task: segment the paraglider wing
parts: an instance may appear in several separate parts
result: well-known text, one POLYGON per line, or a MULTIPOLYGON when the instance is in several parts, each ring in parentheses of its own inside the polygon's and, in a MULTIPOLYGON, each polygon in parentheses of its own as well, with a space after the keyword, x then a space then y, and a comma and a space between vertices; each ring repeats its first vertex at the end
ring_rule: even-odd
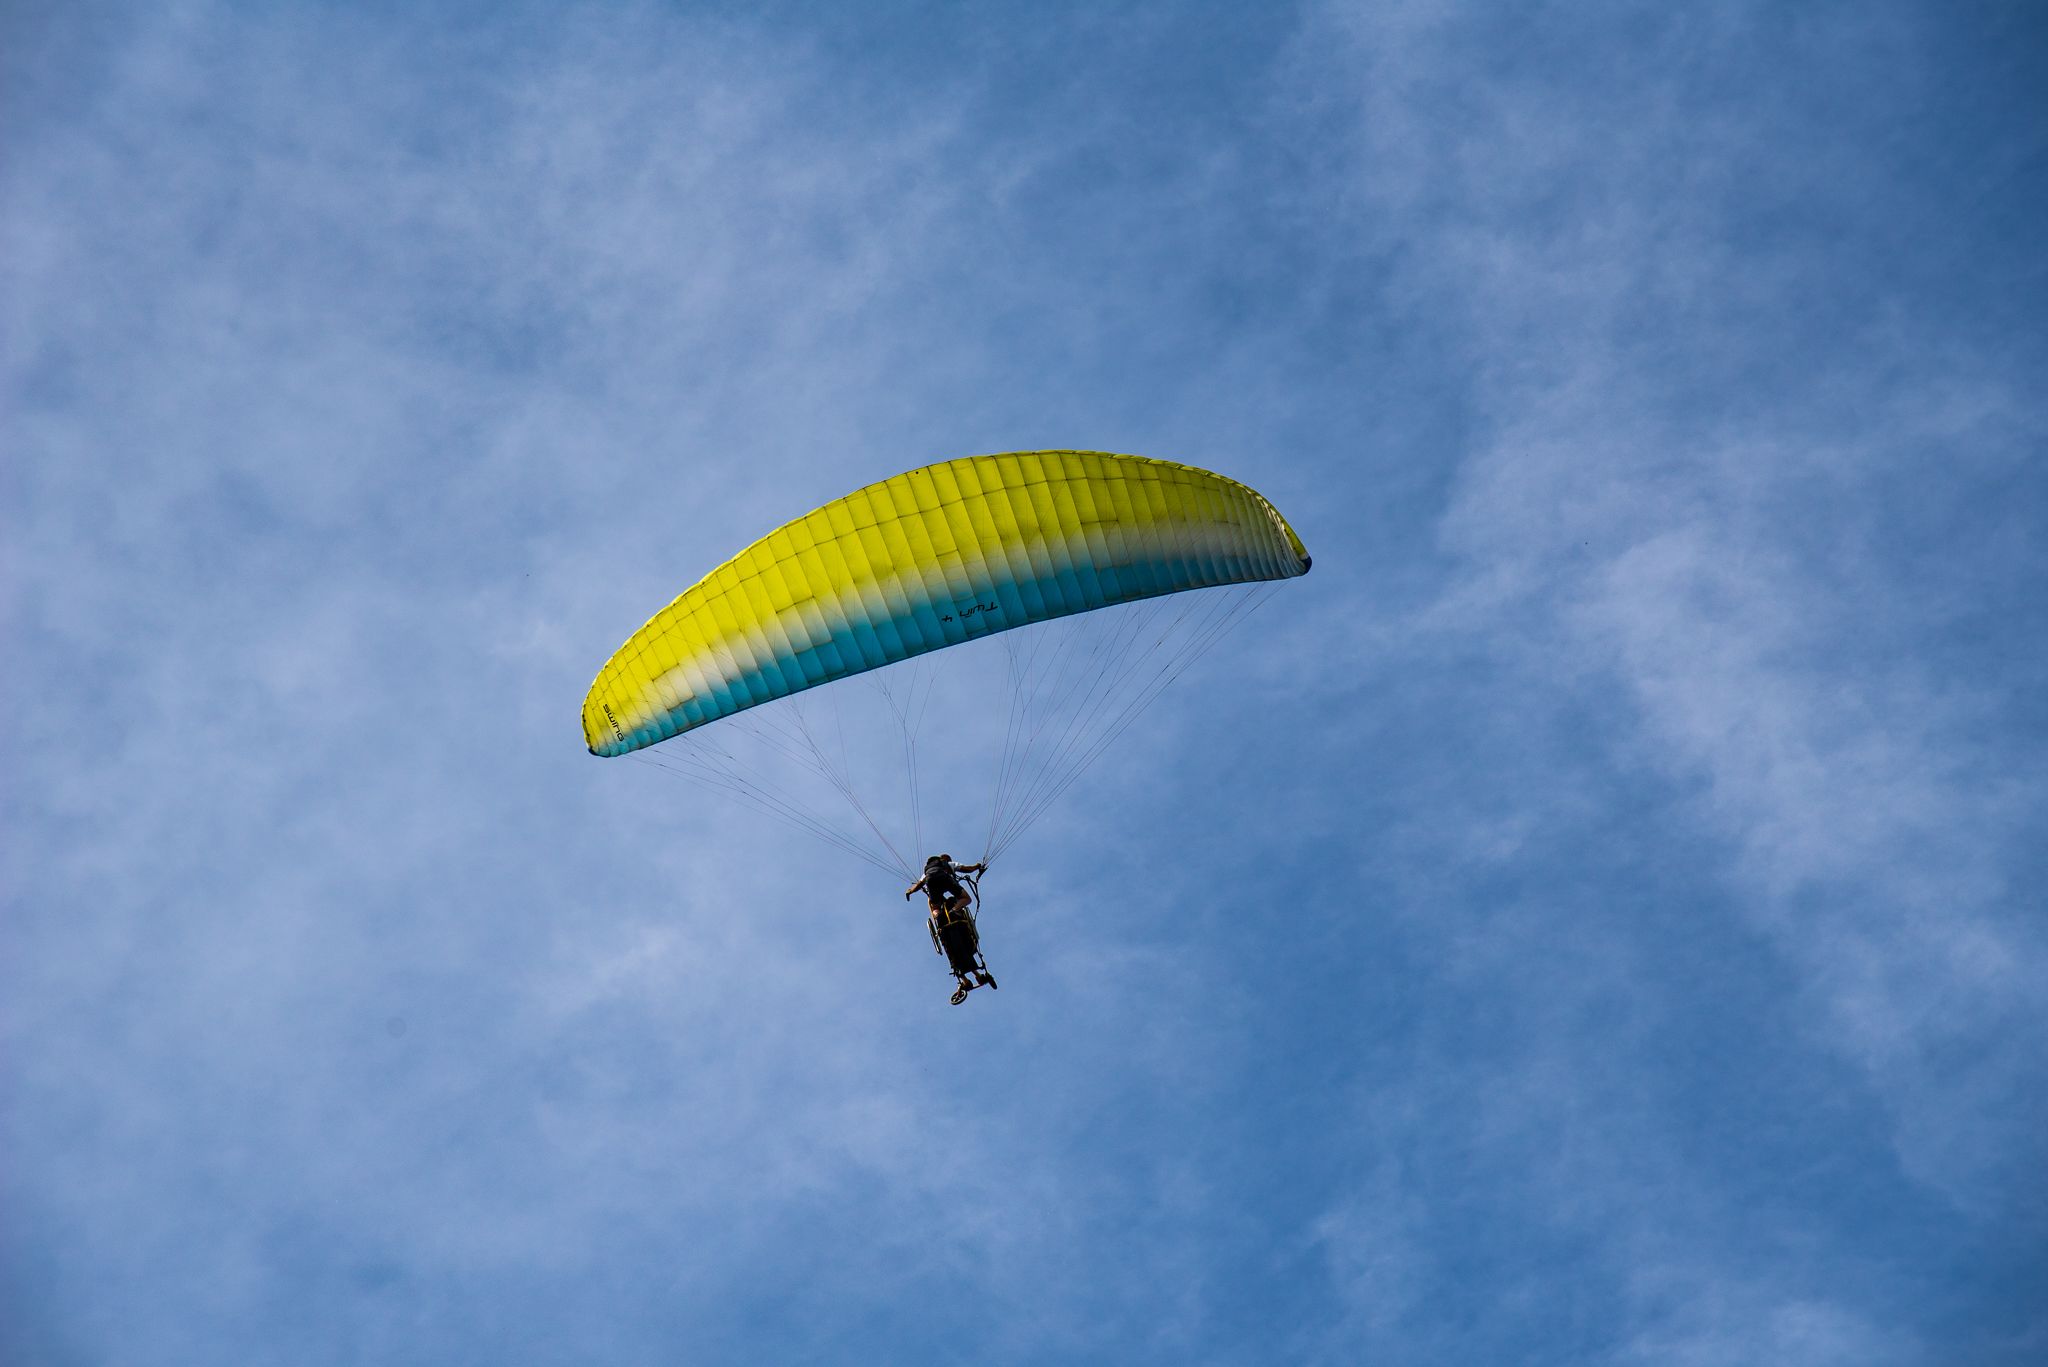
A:
POLYGON ((1311 564, 1302 542, 1270 503, 1243 484, 1195 467, 1138 457, 1079 451, 1041 451, 970 457, 923 467, 857 490, 771 532, 710 572, 644 625, 605 665, 586 696, 582 715, 586 743, 594 755, 620 756, 796 692, 1018 626, 1179 591, 1300 576, 1311 564))

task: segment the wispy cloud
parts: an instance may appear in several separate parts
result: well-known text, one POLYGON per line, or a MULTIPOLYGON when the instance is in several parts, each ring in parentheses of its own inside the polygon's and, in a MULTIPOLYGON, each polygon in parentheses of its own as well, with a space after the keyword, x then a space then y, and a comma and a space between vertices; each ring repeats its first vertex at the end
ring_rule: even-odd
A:
MULTIPOLYGON (((1475 442, 1452 480, 1438 544, 1454 572, 1418 625, 1444 642, 1472 641, 1519 695, 1514 706, 1581 728, 1610 765, 1657 774, 1703 833, 1724 842, 1727 904, 1783 956, 1811 1007, 1801 1030, 1863 1069, 1906 1171, 1982 1219, 1996 1221, 2039 1160, 2040 1112, 2024 1079, 2042 1055, 2047 951, 2025 887, 2025 851, 2042 805, 2039 734, 2022 730, 2021 678, 1975 600, 2004 603, 2043 563, 2005 498, 2041 441, 2044 414, 2010 359, 1941 331, 1894 326, 1920 300, 1881 264, 1897 236, 1932 231, 1936 209, 1886 181, 1887 147, 1856 139, 1879 81, 1920 93, 1944 80, 1902 13, 1790 36, 1760 8, 1663 17, 1622 50, 1606 25, 1567 15, 1456 14, 1413 5, 1384 12, 1329 11, 1302 59, 1350 153, 1334 199, 1366 242, 1397 258, 1405 289, 1434 303, 1472 378, 1475 442), (1930 565, 1913 544, 1933 534, 1946 559, 1930 565), (1856 112, 1828 121, 1830 96, 1856 112)), ((1657 1360, 1877 1361, 1888 1332, 1858 1309, 1788 1299, 1760 1306, 1731 1269, 1725 1292, 1748 1307, 1724 1317, 1705 1309, 1725 1293, 1694 1286, 1701 1325, 1645 1329, 1631 1350, 1657 1360)), ((1554 1077, 1568 1091, 1588 1085, 1570 1064, 1554 1077)))
MULTIPOLYGON (((661 8, 406 22, 201 6, 36 36, 45 100, 10 116, 2 269, 8 400, 8 745, 7 1272, 15 1349, 135 1360, 801 1360, 1223 1360, 1406 1358, 1912 1360, 1968 1291, 1899 1294, 1889 1272, 2035 1228, 2013 1215, 2040 1127, 2019 1098, 2039 1058, 2043 951, 2026 902, 2029 827, 2039 824, 2038 644, 1990 631, 1998 613, 2028 623, 2040 409, 2023 366, 1929 293, 1961 267, 1921 265, 1941 223, 1892 151, 1894 94, 1947 108, 1909 8, 1789 30, 1764 7, 1638 20, 1354 10, 1033 20, 926 14, 775 27, 661 8), (1319 563, 1132 734, 989 891, 1001 997, 952 1012, 913 908, 787 833, 653 771, 584 756, 574 706, 603 655, 710 562, 800 509, 927 458, 1069 441, 1212 462, 1271 493, 1299 522, 1319 563)), ((975 740, 933 746, 933 791, 975 785, 975 740)))

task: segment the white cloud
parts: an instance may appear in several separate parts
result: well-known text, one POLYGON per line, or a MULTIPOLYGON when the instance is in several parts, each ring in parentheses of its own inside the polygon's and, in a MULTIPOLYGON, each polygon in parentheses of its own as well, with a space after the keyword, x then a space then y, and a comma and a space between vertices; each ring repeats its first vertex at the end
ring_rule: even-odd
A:
MULTIPOLYGON (((1951 608, 1896 559, 1875 519, 1931 482, 1994 475, 2044 420, 1981 356, 1887 328, 1844 336, 1806 391, 1761 370, 1792 322, 1772 294, 1821 264, 1797 241, 1757 252, 1733 221, 1734 192, 1757 176, 1781 184, 1786 139, 1805 151, 1815 132, 1787 107, 1726 105, 1684 63, 1741 37, 1744 10, 1664 26, 1632 69, 1593 91, 1552 83, 1538 64, 1468 81, 1473 21, 1413 6, 1387 20, 1335 19, 1358 96, 1353 212, 1369 234, 1406 252, 1409 283, 1452 304, 1487 429, 1463 463, 1441 531, 1460 573, 1425 620, 1432 629, 1486 634, 1559 689, 1618 679, 1636 711, 1618 720, 1616 742, 1681 783, 1704 780, 1696 813, 1737 852, 1730 870, 1756 923, 1798 967, 1822 1012, 1816 1028, 1864 1066, 1895 1112, 1902 1157, 1920 1179, 1979 1206, 2033 1137, 1997 1100, 2022 1055, 2039 1049, 2048 953, 2014 907, 2010 863, 2043 796, 2026 759, 1977 742, 1976 711, 2008 705, 2000 680, 1952 675, 1915 649, 1951 608), (1724 407, 1707 407, 1695 379, 1746 358, 1757 379, 1724 407), (1964 1081, 1931 1058, 1974 1038, 1992 1082, 1964 1081), (1960 1103, 1980 1108, 1969 1134, 1945 1118, 1960 1103)), ((1897 61, 1893 36, 1858 30, 1880 60, 1897 61)))
MULTIPOLYGON (((1765 383, 1753 412, 1701 413, 1686 374, 1742 370, 1744 312, 1796 285, 1804 261, 1770 254, 1741 274, 1714 234, 1712 158, 1756 134, 1739 112, 1672 139, 1678 107, 1476 81, 1418 5, 1348 34, 1363 67, 1304 58, 1297 127, 1365 95, 1333 238, 1296 231, 1246 168, 1285 142, 1191 159, 1192 171, 1140 181, 1100 139, 1129 113, 979 105, 975 72, 894 101, 860 60, 655 9, 513 38, 320 18, 312 31, 200 7, 134 30, 72 111, 11 133, 6 316, 14 479, 9 665, 36 704, 10 739, 22 871, 9 870, 9 1133, 30 1148, 31 1218, 10 1241, 51 1261, 57 1316, 192 1353, 267 1312, 291 1342, 319 1312, 408 1352, 444 1306, 473 1354, 484 1326, 668 1326, 853 1303, 900 1339, 934 1283, 975 1302, 987 1356, 1042 1359, 1138 1342, 1175 1357, 1267 1312, 1235 1304, 1284 1220, 1245 1193, 1331 1197, 1305 1237, 1301 1343, 1426 1334, 1462 1228, 1444 1189, 1475 1175, 1514 1218, 1595 1241, 1593 1281, 1642 1224, 1633 1195, 1689 1199, 1686 1253, 1744 1251, 1666 1151, 1632 941, 1550 890, 1516 889, 1461 918, 1327 903, 1274 934, 1270 962, 1218 927, 1264 904, 1289 801, 1335 862, 1425 848, 1509 883, 1612 794, 1568 773, 1537 807, 1506 789, 1422 804, 1388 843, 1363 830, 1368 783, 1311 790, 1319 749, 1343 764, 1347 726, 1291 730, 1337 622, 1369 550, 1344 518, 1380 488, 1351 481, 1347 394, 1296 391, 1293 367, 1368 256, 1470 374, 1476 447, 1453 475, 1438 547, 1457 575, 1417 622, 1364 617, 1378 655, 1455 640, 1445 678, 1503 739, 1580 685, 1625 695, 1612 761, 1662 772, 1728 854, 1727 885, 1817 1004, 1812 1030, 1869 1071, 1925 1180, 1969 1200, 2024 1147, 2004 1118, 2030 1046, 1979 1047, 2038 1005, 2039 951, 2008 915, 2011 848, 2039 797, 2024 761, 1970 739, 2006 699, 1912 658, 1941 602, 1908 590, 1888 618, 1855 594, 1884 563, 1860 512, 1899 493, 1868 466, 1967 443, 2009 453, 2041 425, 2023 391, 1877 328, 1802 397, 1765 383), (1007 990, 951 1015, 914 911, 787 834, 640 770, 582 756, 574 706, 600 658, 709 559, 799 508, 918 459, 1100 432, 1244 451, 1302 491, 1333 540, 1312 625, 1262 613, 1268 649, 1239 665, 1271 699, 1258 728, 1219 736, 1209 713, 1177 712, 1098 779, 1114 822, 1056 819, 993 893, 992 955, 1007 990), (1335 946, 1361 977, 1409 941, 1447 952, 1415 990, 1462 989, 1422 1013, 1419 1077, 1362 1042, 1381 1003, 1292 999, 1324 912, 1379 938, 1335 946), (1314 1132, 1313 1099, 1382 1064, 1406 1083, 1383 1128, 1314 1132), (1218 324, 1203 292, 1264 283, 1300 293, 1218 324), (1257 782, 1196 792, 1173 766, 1231 759, 1257 782), (1875 407, 1864 368, 1877 352, 1903 380, 1875 407), (1265 1188, 1238 1168, 1302 1164, 1265 1188), (1425 1133, 1468 1153, 1401 1154, 1425 1133)), ((1821 1294, 1771 1294, 1673 1253, 1680 1291, 1641 1300, 1638 1345, 1706 1359, 1744 1341, 1822 1360, 1868 1342, 1868 1324, 1821 1294)), ((781 1330, 827 1354, 832 1321, 781 1330)), ((1724 42, 1740 12, 1683 21, 1724 42)))
POLYGON ((1616 1363, 1668 1364, 1672 1367, 1740 1367, 1765 1362, 1793 1367, 1882 1367, 1886 1364, 1926 1361, 1925 1346, 1842 1306, 1806 1299, 1758 1284, 1732 1288, 1718 1273, 1696 1281, 1662 1268, 1652 1268, 1638 1276, 1638 1294, 1654 1287, 1651 1298, 1663 1303, 1647 1317, 1650 1323, 1608 1359, 1616 1363))

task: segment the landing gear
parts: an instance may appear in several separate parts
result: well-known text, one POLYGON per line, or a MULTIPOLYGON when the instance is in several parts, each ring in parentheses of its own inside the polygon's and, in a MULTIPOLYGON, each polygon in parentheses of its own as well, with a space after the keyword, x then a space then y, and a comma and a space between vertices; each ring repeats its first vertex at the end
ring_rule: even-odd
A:
POLYGON ((977 967, 966 974, 960 975, 957 979, 958 984, 950 999, 951 1003, 956 1006, 963 1003, 971 991, 980 985, 999 990, 998 985, 984 963, 980 963, 977 955, 977 967))

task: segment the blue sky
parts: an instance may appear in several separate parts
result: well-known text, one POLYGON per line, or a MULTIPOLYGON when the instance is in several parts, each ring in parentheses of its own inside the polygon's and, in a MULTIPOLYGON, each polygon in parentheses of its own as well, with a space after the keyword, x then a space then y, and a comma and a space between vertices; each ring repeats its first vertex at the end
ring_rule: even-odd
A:
MULTIPOLYGON (((2021 1364, 2048 1357, 2047 534, 2044 33, 2025 5, 1237 6, 144 5, 8 17, 3 94, 6 923, 0 970, 0 1357, 21 1364, 891 1362, 2021 1364), (956 455, 1059 445, 1137 452, 1225 470, 1287 511, 1317 560, 1161 701, 990 879, 984 936, 1004 988, 953 1010, 915 909, 867 868, 651 770, 585 755, 576 714, 596 666, 652 610, 752 535, 868 480, 956 455)), ((965 727, 933 781, 971 790, 994 746, 965 727)))

